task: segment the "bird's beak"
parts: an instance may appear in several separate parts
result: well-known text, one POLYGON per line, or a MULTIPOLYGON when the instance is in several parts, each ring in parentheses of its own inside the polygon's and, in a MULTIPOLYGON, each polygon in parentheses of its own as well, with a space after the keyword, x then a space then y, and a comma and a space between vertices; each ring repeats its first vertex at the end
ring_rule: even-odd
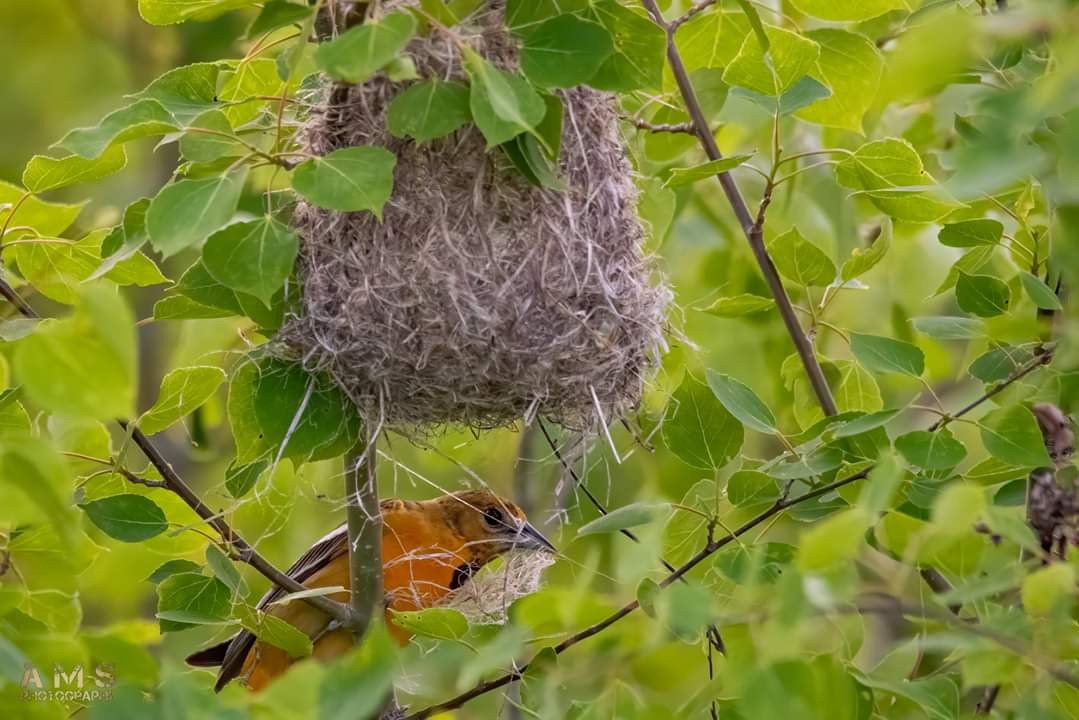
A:
POLYGON ((516 548, 535 550, 545 550, 552 553, 556 553, 557 551, 554 545, 538 530, 530 523, 526 521, 521 524, 517 532, 515 543, 516 548))

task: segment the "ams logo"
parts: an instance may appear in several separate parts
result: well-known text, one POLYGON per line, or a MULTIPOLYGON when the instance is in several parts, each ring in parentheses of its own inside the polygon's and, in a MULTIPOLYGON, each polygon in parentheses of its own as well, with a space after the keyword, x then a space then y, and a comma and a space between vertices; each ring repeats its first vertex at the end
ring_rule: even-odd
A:
POLYGON ((54 664, 51 676, 43 675, 34 665, 27 663, 22 678, 22 699, 28 701, 78 701, 83 702, 109 700, 112 696, 112 688, 115 683, 114 667, 110 664, 99 664, 94 666, 91 672, 81 664, 76 664, 66 671, 60 664, 54 664))

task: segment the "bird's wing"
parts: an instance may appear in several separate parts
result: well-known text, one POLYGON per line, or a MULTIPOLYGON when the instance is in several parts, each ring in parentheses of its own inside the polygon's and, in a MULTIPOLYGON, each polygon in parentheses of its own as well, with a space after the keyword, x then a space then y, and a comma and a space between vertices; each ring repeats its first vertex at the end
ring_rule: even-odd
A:
MULTIPOLYGON (((238 675, 256 639, 249 631, 243 630, 224 642, 195 653, 188 658, 188 663, 197 666, 221 665, 214 690, 218 690, 238 675)), ((301 583, 326 566, 333 560, 347 553, 347 526, 343 524, 324 536, 300 557, 288 570, 286 574, 301 583)), ((274 586, 260 598, 257 608, 262 609, 287 594, 282 588, 274 586)))

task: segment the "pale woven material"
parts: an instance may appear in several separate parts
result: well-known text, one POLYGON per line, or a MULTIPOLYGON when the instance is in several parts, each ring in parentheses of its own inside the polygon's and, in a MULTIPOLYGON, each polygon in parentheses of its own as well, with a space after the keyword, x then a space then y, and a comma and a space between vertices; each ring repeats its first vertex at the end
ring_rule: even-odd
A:
MULTIPOLYGON (((380 74, 360 86, 325 88, 318 108, 308 116, 302 135, 307 150, 320 155, 348 146, 370 144, 388 147, 397 157, 393 193, 379 222, 370 212, 338 213, 300 204, 294 218, 303 240, 298 270, 304 299, 280 332, 280 351, 314 371, 328 371, 372 423, 420 433, 445 423, 488 429, 541 415, 574 429, 593 430, 636 407, 644 382, 663 345, 665 314, 671 295, 644 254, 636 193, 612 95, 583 87, 560 93, 565 105, 560 166, 565 192, 536 188, 519 175, 500 150, 487 151, 481 133, 471 125, 441 139, 422 145, 388 135, 384 117, 387 104, 410 83, 397 83, 380 74)), ((501 2, 452 30, 498 67, 515 68, 518 42, 502 28, 501 2)), ((465 79, 458 45, 437 28, 407 47, 421 79, 465 79)), ((410 3, 383 2, 383 14, 410 3)))
POLYGON ((509 607, 516 600, 539 590, 544 570, 555 562, 555 556, 548 552, 536 551, 513 551, 503 556, 496 566, 483 569, 443 601, 440 606, 456 609, 466 616, 471 624, 505 624, 509 607))

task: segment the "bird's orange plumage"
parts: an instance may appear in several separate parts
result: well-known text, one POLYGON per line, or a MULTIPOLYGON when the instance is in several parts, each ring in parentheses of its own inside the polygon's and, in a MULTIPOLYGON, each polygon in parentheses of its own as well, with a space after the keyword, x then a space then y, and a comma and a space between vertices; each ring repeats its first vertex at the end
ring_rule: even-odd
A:
MULTIPOLYGON (((391 611, 415 610, 433 606, 443 599, 471 573, 513 546, 549 547, 514 504, 487 492, 466 492, 418 503, 391 499, 382 503, 382 562, 387 621, 391 611)), ((222 644, 193 655, 189 661, 196 665, 222 665, 218 688, 235 676, 243 677, 252 690, 260 690, 290 667, 292 660, 284 650, 241 634, 228 645, 222 644)), ((260 604, 268 612, 287 621, 312 638, 315 658, 328 659, 344 654, 352 647, 351 633, 345 628, 333 628, 329 617, 300 599, 273 606, 270 594, 260 604)), ((289 570, 308 588, 351 587, 346 533, 340 527, 314 547, 289 570)), ((390 631, 402 645, 411 637, 408 633, 388 621, 390 631)), ((343 591, 329 595, 340 602, 348 602, 348 593, 343 591)))

